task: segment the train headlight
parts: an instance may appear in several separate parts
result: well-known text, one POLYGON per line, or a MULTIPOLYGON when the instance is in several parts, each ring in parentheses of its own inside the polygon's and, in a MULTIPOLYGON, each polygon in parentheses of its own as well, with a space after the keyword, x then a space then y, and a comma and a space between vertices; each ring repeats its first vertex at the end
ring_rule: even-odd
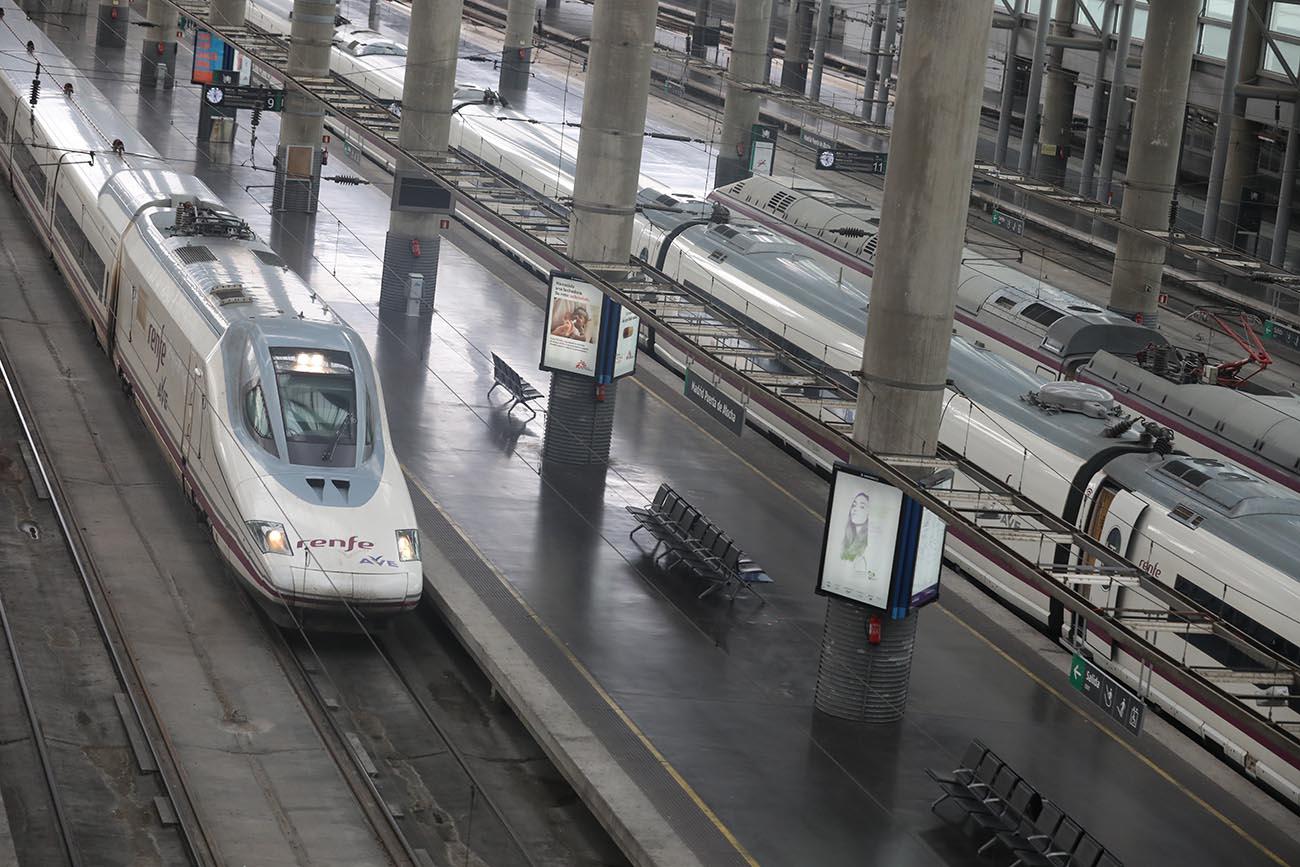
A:
POLYGON ((291 546, 283 524, 278 522, 256 521, 247 521, 246 523, 263 553, 273 553, 285 555, 292 555, 291 546))
POLYGON ((400 561, 405 562, 420 560, 420 552, 418 531, 414 529, 396 530, 397 551, 400 561))

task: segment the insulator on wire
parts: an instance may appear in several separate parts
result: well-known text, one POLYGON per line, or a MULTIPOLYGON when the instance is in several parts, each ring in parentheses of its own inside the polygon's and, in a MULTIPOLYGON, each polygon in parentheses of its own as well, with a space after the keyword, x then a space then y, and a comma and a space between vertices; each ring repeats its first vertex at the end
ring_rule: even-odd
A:
POLYGON ((346 185, 361 185, 370 183, 361 177, 354 175, 334 175, 323 179, 346 185))
POLYGON ((254 127, 258 126, 262 112, 261 107, 256 107, 252 110, 251 117, 251 125, 254 127))
POLYGON ((32 107, 36 106, 38 102, 40 93, 41 83, 39 78, 34 78, 32 81, 30 91, 29 102, 32 107))

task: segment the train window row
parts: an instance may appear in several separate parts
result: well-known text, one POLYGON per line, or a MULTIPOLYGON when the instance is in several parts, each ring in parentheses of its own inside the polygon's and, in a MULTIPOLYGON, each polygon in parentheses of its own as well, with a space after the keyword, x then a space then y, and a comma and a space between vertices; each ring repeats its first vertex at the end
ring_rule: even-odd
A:
POLYGON ((103 300, 105 291, 104 286, 105 264, 81 228, 76 218, 66 204, 62 196, 56 196, 55 227, 60 237, 70 250, 72 259, 79 267, 99 298, 103 300))
MULTIPOLYGON (((1176 576, 1175 589, 1198 603, 1227 623, 1277 654, 1294 663, 1300 664, 1300 647, 1277 634, 1223 600, 1214 596, 1210 592, 1181 576, 1176 576)), ((1223 639, 1213 635, 1195 634, 1187 637, 1190 643, 1229 668, 1248 669, 1258 666, 1251 658, 1223 639)))
POLYGON ((46 191, 46 176, 44 170, 39 164, 26 144, 20 142, 15 144, 14 151, 14 160, 18 168, 26 178, 38 201, 44 204, 46 191))

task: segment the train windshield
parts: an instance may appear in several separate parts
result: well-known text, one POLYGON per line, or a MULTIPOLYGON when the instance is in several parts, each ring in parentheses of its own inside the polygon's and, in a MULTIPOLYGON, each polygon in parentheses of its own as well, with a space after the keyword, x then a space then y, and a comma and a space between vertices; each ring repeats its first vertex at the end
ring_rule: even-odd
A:
POLYGON ((358 430, 356 380, 351 357, 347 352, 337 351, 272 348, 271 353, 282 410, 289 462, 299 465, 338 467, 355 467, 358 430))

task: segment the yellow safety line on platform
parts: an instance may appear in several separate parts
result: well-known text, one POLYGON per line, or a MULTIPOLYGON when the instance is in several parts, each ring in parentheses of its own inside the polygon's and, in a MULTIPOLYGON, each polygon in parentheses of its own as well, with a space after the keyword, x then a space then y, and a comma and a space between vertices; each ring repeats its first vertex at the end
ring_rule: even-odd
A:
MULTIPOLYGON (((978 630, 941 603, 935 603, 937 607, 1037 684, 1061 700, 1064 704, 1136 757, 1164 779, 1276 863, 1284 867, 1289 863, 1223 813, 1186 787, 1144 754, 1096 719, 1082 707, 1068 700, 1064 694, 1040 678, 978 630)), ((788 497, 798 506, 820 520, 824 518, 823 514, 814 510, 802 501, 791 491, 738 453, 734 449, 680 409, 674 406, 645 384, 633 379, 643 390, 697 429, 705 436, 722 446, 744 465, 788 497)))
POLYGON ((401 465, 406 476, 432 506, 455 530, 462 539, 488 568, 534 622, 559 649, 578 672, 672 778, 696 806, 750 867, 760 867, 759 863, 747 850, 734 834, 605 689, 596 678, 529 604, 510 581, 472 540, 467 533, 439 504, 422 482, 406 466, 401 465))
POLYGON ((1181 783, 1146 755, 1068 698, 1059 690, 1042 679, 964 620, 940 604, 941 610, 995 652, 1037 684, 1076 712, 1092 725, 1213 816, 1218 819, 1274 862, 1285 867, 1289 863, 1273 851, 1230 818, 1181 783))

